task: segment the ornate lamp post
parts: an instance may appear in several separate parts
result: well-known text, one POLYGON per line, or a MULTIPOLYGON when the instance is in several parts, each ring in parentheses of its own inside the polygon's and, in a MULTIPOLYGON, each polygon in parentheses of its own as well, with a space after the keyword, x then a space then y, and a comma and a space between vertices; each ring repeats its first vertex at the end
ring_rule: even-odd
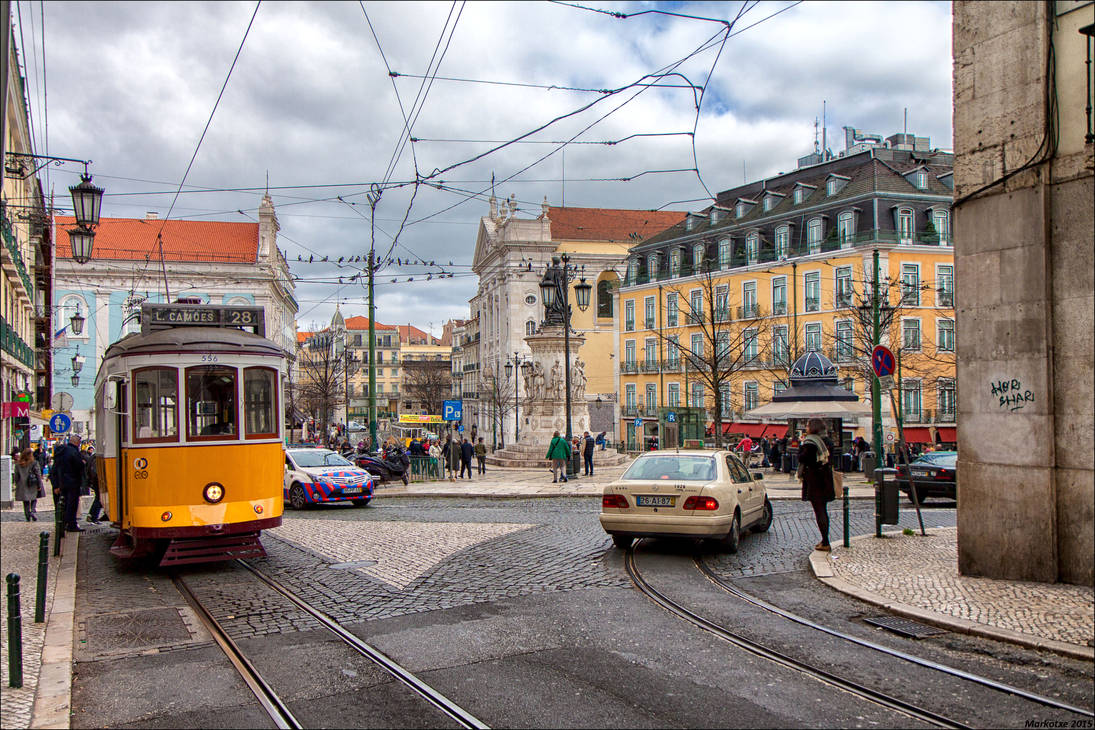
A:
MULTIPOLYGON (((569 256, 564 252, 560 257, 552 257, 552 264, 548 267, 540 284, 540 288, 545 307, 545 325, 562 325, 564 330, 564 342, 565 408, 566 438, 569 443, 572 438, 570 379, 570 342, 571 316, 572 312, 569 302, 569 281, 579 274, 576 269, 569 266, 569 256)), ((583 277, 574 288, 579 309, 584 312, 588 308, 592 286, 583 277)))
POLYGON ((518 379, 514 375, 515 367, 519 367, 521 373, 527 377, 532 368, 532 362, 520 359, 519 353, 514 352, 512 363, 507 360, 504 368, 507 379, 513 377, 514 384, 515 404, 515 429, 514 444, 519 440, 519 404, 518 379))

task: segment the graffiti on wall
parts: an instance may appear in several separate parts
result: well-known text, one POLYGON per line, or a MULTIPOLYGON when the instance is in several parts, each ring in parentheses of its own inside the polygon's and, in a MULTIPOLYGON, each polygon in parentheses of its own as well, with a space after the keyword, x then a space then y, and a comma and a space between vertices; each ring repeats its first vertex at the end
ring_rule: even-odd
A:
POLYGON ((991 395, 998 399, 998 406, 1013 411, 1021 409, 1028 403, 1034 403, 1034 395, 1032 391, 1024 388, 1019 379, 1014 378, 995 381, 990 383, 991 395))

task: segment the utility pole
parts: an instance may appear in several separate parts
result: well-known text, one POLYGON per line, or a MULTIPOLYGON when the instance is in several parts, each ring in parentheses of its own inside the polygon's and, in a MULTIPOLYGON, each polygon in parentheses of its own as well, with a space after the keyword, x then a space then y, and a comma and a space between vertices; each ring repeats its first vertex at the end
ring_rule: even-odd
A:
POLYGON ((369 392, 368 409, 370 440, 370 450, 376 453, 377 449, 376 380, 375 317, 374 284, 375 264, 375 210, 381 196, 381 189, 375 182, 371 187, 370 192, 367 196, 370 206, 370 248, 368 262, 368 330, 369 363, 368 382, 369 392))
MULTIPOLYGON (((871 377, 872 418, 872 447, 879 464, 883 464, 882 453, 883 436, 882 431, 881 400, 881 392, 878 377, 871 377)), ((877 248, 873 252, 873 272, 871 306, 872 314, 872 348, 880 344, 880 339, 879 264, 879 252, 877 248)))

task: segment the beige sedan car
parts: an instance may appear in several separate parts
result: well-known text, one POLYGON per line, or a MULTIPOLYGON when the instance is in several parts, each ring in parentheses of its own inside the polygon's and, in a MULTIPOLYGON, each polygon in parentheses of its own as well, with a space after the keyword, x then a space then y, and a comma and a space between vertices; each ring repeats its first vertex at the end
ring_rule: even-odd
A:
POLYGON ((774 517, 760 472, 750 473, 736 454, 723 450, 650 451, 640 455, 618 480, 604 487, 599 521, 618 548, 627 549, 636 537, 679 537, 717 540, 726 551, 737 552, 743 528, 759 532, 769 530, 774 517))

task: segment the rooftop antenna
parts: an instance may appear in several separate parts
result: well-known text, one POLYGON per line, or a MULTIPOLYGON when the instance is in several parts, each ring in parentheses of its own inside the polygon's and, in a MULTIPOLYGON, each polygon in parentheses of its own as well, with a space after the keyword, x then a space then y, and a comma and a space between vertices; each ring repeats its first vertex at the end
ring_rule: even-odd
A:
POLYGON ((267 168, 266 172, 265 193, 268 197, 269 189, 269 172, 267 168))
POLYGON ((904 111, 904 112, 903 135, 907 135, 907 106, 906 108, 905 106, 904 111))
POLYGON ((814 130, 814 154, 819 154, 819 120, 815 115, 814 130))
POLYGON ((822 131, 822 154, 823 160, 828 160, 827 137, 826 112, 826 100, 823 100, 822 131))

